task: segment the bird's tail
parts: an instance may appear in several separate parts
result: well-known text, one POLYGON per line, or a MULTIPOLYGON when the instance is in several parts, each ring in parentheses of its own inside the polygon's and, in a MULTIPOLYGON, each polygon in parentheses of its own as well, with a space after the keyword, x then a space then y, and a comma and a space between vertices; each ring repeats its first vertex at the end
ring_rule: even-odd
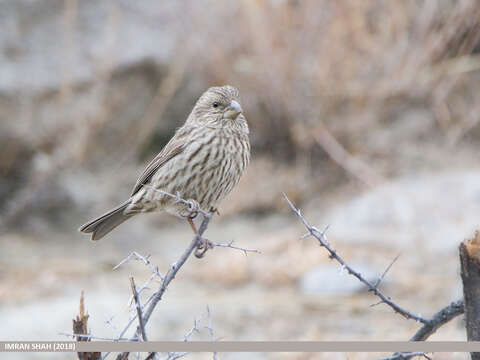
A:
POLYGON ((83 225, 79 229, 79 231, 85 233, 92 233, 91 240, 99 240, 116 227, 125 221, 129 218, 135 214, 124 214, 124 211, 130 203, 130 199, 124 203, 101 216, 83 225))

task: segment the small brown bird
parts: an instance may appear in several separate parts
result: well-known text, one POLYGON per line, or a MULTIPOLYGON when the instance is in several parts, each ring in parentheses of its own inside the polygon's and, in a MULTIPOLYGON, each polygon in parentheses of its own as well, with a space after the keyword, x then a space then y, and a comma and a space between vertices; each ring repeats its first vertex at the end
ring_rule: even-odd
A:
POLYGON ((149 164, 138 179, 128 200, 112 210, 80 227, 79 231, 92 234, 90 239, 98 240, 129 218, 140 213, 164 210, 179 216, 188 210, 188 206, 161 192, 177 195, 206 211, 214 211, 216 206, 236 185, 249 162, 250 152, 249 129, 240 104, 238 89, 228 86, 209 88, 198 100, 184 125, 178 129, 173 137, 161 151, 149 164))

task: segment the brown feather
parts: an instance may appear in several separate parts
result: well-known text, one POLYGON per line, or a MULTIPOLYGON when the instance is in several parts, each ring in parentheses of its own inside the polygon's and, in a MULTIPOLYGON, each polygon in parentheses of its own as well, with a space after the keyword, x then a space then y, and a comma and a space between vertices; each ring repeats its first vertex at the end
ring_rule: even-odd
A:
POLYGON ((177 133, 161 151, 147 166, 137 180, 135 185, 132 191, 131 196, 137 193, 140 188, 149 181, 155 172, 163 165, 168 161, 174 157, 178 155, 184 150, 185 146, 183 142, 178 139, 180 137, 177 133))
POLYGON ((210 88, 199 98, 185 123, 155 158, 147 166, 138 179, 133 189, 130 199, 120 206, 81 227, 80 231, 92 234, 92 239, 99 239, 128 218, 138 213, 164 210, 177 215, 185 211, 186 206, 172 198, 155 190, 160 190, 175 195, 179 194, 183 199, 197 201, 203 210, 209 211, 229 193, 238 182, 248 164, 250 156, 249 129, 241 108, 238 90, 230 86, 210 88))

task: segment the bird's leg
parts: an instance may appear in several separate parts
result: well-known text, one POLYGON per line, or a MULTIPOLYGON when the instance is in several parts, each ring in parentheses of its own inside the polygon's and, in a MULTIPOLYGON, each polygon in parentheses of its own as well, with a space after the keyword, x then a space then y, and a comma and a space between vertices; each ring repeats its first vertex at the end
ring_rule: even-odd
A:
POLYGON ((191 217, 187 217, 187 219, 193 231, 196 235, 198 235, 198 231, 194 222, 193 223, 193 219, 191 217))
MULTIPOLYGON (((197 217, 200 209, 200 206, 198 202, 192 199, 189 199, 188 202, 189 203, 188 208, 184 212, 180 213, 181 216, 187 219, 195 235, 199 236, 198 230, 193 220, 197 217)), ((194 254, 198 258, 202 258, 208 249, 213 248, 213 245, 208 239, 201 237, 194 254)))

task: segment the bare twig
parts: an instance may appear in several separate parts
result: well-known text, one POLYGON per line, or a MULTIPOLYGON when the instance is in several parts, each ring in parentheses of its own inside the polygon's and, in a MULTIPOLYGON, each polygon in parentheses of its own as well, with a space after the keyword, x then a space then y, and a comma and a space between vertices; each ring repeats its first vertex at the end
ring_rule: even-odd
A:
POLYGON ((150 277, 140 288, 137 292, 140 294, 146 289, 148 289, 148 285, 150 284, 157 275, 154 273, 152 273, 150 277))
MULTIPOLYGON (((326 249, 329 254, 330 258, 335 260, 351 275, 357 278, 361 282, 367 286, 369 291, 381 299, 381 303, 384 303, 392 308, 396 312, 408 319, 412 319, 423 324, 427 324, 429 320, 414 314, 398 305, 380 291, 377 285, 372 283, 366 279, 357 271, 347 264, 343 258, 333 249, 325 239, 325 231, 322 232, 310 225, 302 215, 299 209, 297 209, 284 193, 283 195, 285 199, 293 211, 302 222, 307 229, 311 236, 315 237, 319 241, 320 245, 326 249)), ((379 284, 379 281, 375 282, 379 284)))
POLYGON ((410 340, 411 341, 424 341, 431 335, 436 332, 436 330, 456 317, 464 313, 464 303, 462 299, 458 301, 452 303, 435 314, 434 314, 432 318, 420 328, 410 340))
POLYGON ((421 357, 428 360, 432 360, 431 359, 425 352, 411 352, 409 353, 396 353, 389 357, 381 359, 382 360, 406 360, 411 359, 417 357, 421 357))
MULTIPOLYGON (((133 252, 113 268, 114 270, 118 268, 129 261, 133 258, 137 260, 143 261, 146 265, 151 267, 154 274, 160 277, 162 281, 159 291, 153 294, 147 301, 144 306, 150 303, 150 305, 145 315, 145 319, 142 323, 146 324, 153 310, 165 291, 167 286, 174 277, 176 273, 190 255, 194 248, 200 244, 201 236, 207 227, 212 215, 202 209, 194 209, 203 215, 204 219, 198 232, 185 252, 184 252, 179 261, 173 264, 165 277, 161 275, 157 267, 152 264, 149 259, 149 256, 145 257, 136 252, 133 252)), ((181 198, 179 194, 174 195, 150 186, 151 185, 144 184, 143 186, 166 196, 173 198, 178 202, 187 205, 189 209, 193 208, 192 202, 181 198)), ((127 324, 119 335, 119 339, 125 334, 137 317, 137 314, 134 317, 130 318, 127 324)), ((140 288, 140 292, 148 286, 153 277, 149 277, 151 278, 140 288)), ((133 341, 137 341, 139 328, 138 327, 134 337, 129 340, 133 341)), ((120 356, 125 356, 126 353, 122 353, 116 358, 120 360, 120 356)), ((104 359, 111 353, 108 353, 102 358, 104 359)))
POLYGON ((234 241, 232 240, 231 242, 227 243, 223 243, 209 242, 214 246, 219 247, 223 247, 230 248, 243 251, 246 257, 248 252, 255 253, 261 253, 260 251, 256 249, 252 249, 244 248, 233 245, 234 241))
POLYGON ((90 334, 71 333, 63 332, 59 332, 58 335, 63 335, 69 337, 75 337, 85 339, 99 340, 106 341, 126 341, 130 339, 128 338, 111 338, 95 336, 90 334))
MULTIPOLYGON (((144 262, 144 264, 152 269, 152 274, 149 279, 148 278, 136 293, 140 294, 146 289, 157 275, 163 281, 163 275, 159 271, 158 266, 153 265, 150 260, 150 255, 146 256, 146 257, 134 251, 125 258, 118 264, 112 269, 115 270, 121 266, 128 262, 132 259, 138 260, 144 262)), ((130 306, 134 300, 133 294, 129 301, 130 306)), ((129 322, 128 327, 123 331, 127 330, 131 323, 129 322)), ((124 332, 122 332, 121 337, 124 332)))
POLYGON ((166 360, 175 360, 183 357, 189 354, 188 352, 181 352, 177 353, 169 353, 167 356, 166 360))
POLYGON ((380 277, 379 277, 374 286, 377 287, 379 286, 385 277, 386 275, 393 265, 398 259, 400 255, 400 254, 396 256, 388 266, 380 277))
MULTIPOLYGON (((185 205, 190 209, 194 208, 193 207, 192 201, 186 200, 180 197, 180 194, 178 193, 175 195, 172 194, 155 188, 147 184, 144 184, 143 187, 153 190, 153 191, 172 198, 176 200, 177 203, 180 203, 185 205)), ((203 215, 204 216, 211 216, 210 212, 207 211, 200 208, 196 209, 194 209, 203 215)))
MULTIPOLYGON (((190 330, 184 335, 183 340, 185 342, 189 341, 190 337, 195 333, 199 333, 200 331, 198 325, 199 327, 199 321, 201 320, 194 319, 194 324, 190 330)), ((189 354, 189 352, 169 352, 165 360, 171 360, 180 358, 185 356, 189 354)))
MULTIPOLYGON (((326 240, 325 231, 320 231, 308 223, 299 210, 292 203, 285 194, 283 194, 285 199, 288 203, 292 210, 300 219, 308 231, 307 235, 315 237, 319 241, 320 245, 328 251, 330 258, 334 259, 341 264, 342 268, 346 269, 348 273, 356 278, 368 287, 369 291, 373 292, 376 296, 380 298, 380 301, 372 306, 378 305, 384 303, 391 307, 396 312, 408 319, 412 319, 423 324, 423 325, 409 341, 424 341, 439 328, 450 321, 454 318, 464 313, 464 303, 462 300, 452 303, 435 314, 429 319, 424 318, 419 315, 415 315, 396 304, 388 297, 383 294, 378 288, 386 275, 399 256, 398 254, 374 284, 367 280, 358 272, 349 266, 337 252, 329 244, 326 240)), ((428 356, 424 353, 396 353, 387 360, 405 359, 409 359, 416 356, 422 356, 428 359, 428 356)))
POLYGON ((194 319, 194 324, 192 328, 186 333, 183 339, 184 342, 187 342, 193 334, 194 332, 198 333, 199 332, 198 325, 198 320, 196 319, 194 319))
MULTIPOLYGON (((190 244, 180 257, 179 260, 170 266, 170 268, 164 277, 157 292, 153 294, 151 301, 144 314, 142 320, 145 327, 147 324, 155 308, 161 299, 171 281, 174 279, 177 273, 190 256, 196 247, 201 243, 203 234, 206 230, 213 214, 202 211, 198 211, 204 215, 203 220, 198 230, 190 244)), ((138 325, 135 334, 129 341, 138 341, 141 330, 138 325)), ((117 360, 122 359, 126 353, 122 353, 117 356, 117 360)), ((179 199, 181 203, 186 200, 179 199)), ((168 194, 172 196, 174 195, 168 194)))
MULTIPOLYGON (((208 325, 204 327, 207 328, 210 334, 211 340, 212 341, 216 341, 216 339, 213 327, 213 323, 209 306, 207 304, 207 315, 208 325)), ((218 356, 217 352, 213 352, 213 360, 218 360, 218 356)))
POLYGON ((142 310, 137 290, 136 289, 134 278, 133 276, 130 276, 130 280, 131 288, 136 307, 137 312, 137 316, 139 324, 139 328, 142 336, 143 341, 148 341, 147 335, 146 334, 145 327, 143 321, 142 310))
MULTIPOLYGON (((117 338, 113 339, 113 341, 128 340, 130 340, 130 338, 123 338, 124 335, 128 330, 133 323, 137 318, 137 313, 135 313, 135 315, 130 318, 126 325, 117 338)), ((108 353, 102 358, 104 359, 110 354, 108 353)))
POLYGON ((153 311, 158 303, 161 299, 171 281, 174 279, 178 271, 183 265, 191 254, 195 248, 200 242, 203 234, 206 230, 210 221, 212 216, 210 213, 206 213, 200 226, 198 230, 198 234, 195 235, 192 241, 176 263, 172 264, 161 284, 159 290, 155 293, 151 303, 145 313, 144 318, 144 323, 146 324, 151 316, 153 311))
MULTIPOLYGON (((143 256, 137 252, 133 252, 124 259, 117 265, 113 269, 117 269, 132 259, 140 260, 152 268, 152 276, 143 284, 141 288, 136 291, 140 294, 148 286, 155 276, 159 276, 164 281, 164 277, 158 272, 158 267, 153 265, 150 260, 148 256, 143 256)), ((233 245, 233 241, 227 244, 221 243, 210 242, 213 246, 224 247, 230 248, 242 251, 246 256, 248 252, 259 253, 261 252, 255 249, 251 249, 239 247, 233 245)), ((121 340, 129 340, 121 337, 123 336, 134 322, 138 315, 136 314, 130 318, 128 322, 120 333, 118 338, 111 340, 116 341, 121 340)), ((153 293, 150 297, 143 305, 142 310, 152 301, 156 294, 157 293, 153 293)), ((130 304, 133 299, 133 296, 129 301, 130 304)), ((104 358, 109 355, 108 352, 104 358)))
POLYGON ((152 270, 153 274, 154 273, 163 280, 163 276, 159 273, 158 266, 153 265, 149 259, 150 255, 146 256, 146 257, 134 251, 125 258, 118 264, 112 269, 115 270, 117 269, 121 266, 129 261, 133 258, 140 261, 144 262, 145 265, 149 266, 152 270))
MULTIPOLYGON (((203 220, 192 241, 176 263, 172 264, 164 277, 159 273, 158 268, 151 263, 148 256, 144 257, 136 252, 133 252, 114 267, 114 270, 118 268, 132 259, 140 260, 152 268, 152 275, 148 281, 137 291, 131 278, 133 297, 136 304, 137 314, 130 319, 125 327, 120 334, 118 339, 114 339, 115 342, 122 337, 137 317, 139 320, 139 324, 136 329, 135 334, 129 341, 138 341, 140 334, 145 341, 145 327, 149 320, 156 306, 161 299, 171 281, 175 278, 177 272, 183 265, 194 250, 205 241, 202 237, 208 226, 213 214, 202 209, 196 208, 194 203, 188 200, 182 199, 178 193, 175 195, 169 193, 152 187, 148 185, 143 185, 146 187, 169 197, 173 198, 178 202, 186 205, 188 211, 194 211, 203 215, 203 220), (145 303, 142 307, 138 299, 138 294, 148 286, 148 285, 157 275, 161 280, 160 287, 145 303)), ((239 247, 233 245, 232 241, 226 244, 209 242, 211 246, 226 247, 243 251, 245 255, 249 252, 261 253, 258 250, 239 247)), ((186 355, 188 353, 173 353, 168 355, 168 359, 178 358, 186 355)), ((117 359, 124 359, 129 354, 125 352, 118 355, 117 359)), ((186 335, 186 339, 196 330, 196 322, 193 329, 186 335)), ((154 352, 149 354, 149 358, 156 358, 157 354, 154 352)), ((209 324, 208 328, 213 338, 213 329, 209 324)), ((217 359, 217 354, 214 352, 214 359, 217 359)), ((110 354, 108 353, 102 358, 104 359, 110 354)), ((208 308, 206 313, 210 314, 208 308)))
MULTIPOLYGON (((184 335, 183 340, 185 342, 189 341, 191 337, 194 333, 200 333, 200 329, 199 327, 201 322, 204 317, 207 319, 207 325, 203 327, 209 330, 209 332, 214 342, 215 340, 213 335, 214 333, 210 310, 208 306, 207 307, 206 313, 198 319, 194 318, 194 323, 191 329, 184 335)), ((169 352, 164 360, 171 360, 180 358, 185 356, 189 354, 189 352, 169 352)))

